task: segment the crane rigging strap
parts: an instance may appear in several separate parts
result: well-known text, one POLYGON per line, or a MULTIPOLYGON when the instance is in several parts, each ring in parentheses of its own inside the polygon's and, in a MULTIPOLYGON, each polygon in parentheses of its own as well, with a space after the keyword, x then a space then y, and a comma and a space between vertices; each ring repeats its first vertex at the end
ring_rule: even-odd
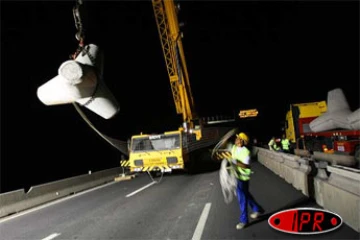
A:
POLYGON ((83 3, 82 0, 76 0, 76 4, 73 8, 73 13, 75 24, 76 30, 77 28, 77 33, 75 34, 75 38, 79 41, 78 48, 75 53, 70 57, 73 59, 75 59, 79 53, 83 50, 84 45, 85 33, 81 16, 81 12, 80 10, 83 3))
POLYGON ((87 124, 99 135, 106 141, 111 145, 126 155, 128 155, 127 144, 127 142, 115 139, 107 136, 99 131, 91 122, 77 104, 75 101, 73 104, 75 108, 80 115, 87 124))

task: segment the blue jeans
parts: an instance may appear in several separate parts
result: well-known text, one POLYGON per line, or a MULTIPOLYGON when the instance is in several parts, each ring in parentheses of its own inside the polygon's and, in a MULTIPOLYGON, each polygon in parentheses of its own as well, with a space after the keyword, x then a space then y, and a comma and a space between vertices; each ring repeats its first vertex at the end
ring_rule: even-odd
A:
POLYGON ((238 179, 237 182, 237 190, 236 188, 238 202, 240 207, 240 222, 245 224, 248 223, 248 216, 247 205, 249 204, 253 212, 262 212, 263 210, 261 206, 257 203, 249 191, 249 181, 243 181, 238 179))

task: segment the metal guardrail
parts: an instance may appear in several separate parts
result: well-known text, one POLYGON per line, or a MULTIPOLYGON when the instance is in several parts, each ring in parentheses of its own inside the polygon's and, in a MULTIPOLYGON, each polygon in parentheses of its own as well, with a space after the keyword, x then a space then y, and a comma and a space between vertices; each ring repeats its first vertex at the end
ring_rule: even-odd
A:
POLYGON ((106 170, 100 171, 60 180, 35 186, 31 187, 27 193, 22 189, 0 194, 0 217, 2 217, 32 208, 45 203, 79 192, 113 181, 115 177, 120 175, 122 172, 122 168, 114 168, 106 170))

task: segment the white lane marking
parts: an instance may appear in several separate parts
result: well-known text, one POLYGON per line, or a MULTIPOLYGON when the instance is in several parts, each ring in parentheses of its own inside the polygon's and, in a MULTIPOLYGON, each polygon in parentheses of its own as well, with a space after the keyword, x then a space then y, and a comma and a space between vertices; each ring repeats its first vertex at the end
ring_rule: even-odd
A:
POLYGON ((94 188, 77 193, 73 194, 75 195, 66 196, 63 198, 56 200, 52 202, 47 203, 43 205, 29 209, 30 210, 25 210, 16 214, 12 215, 8 217, 4 217, 3 219, 0 219, 0 223, 4 222, 17 217, 33 212, 50 206, 56 204, 70 199, 84 194, 89 192, 97 190, 104 187, 109 186, 116 183, 119 183, 114 181, 94 188))
POLYGON ((192 240, 200 240, 205 226, 206 220, 207 222, 208 215, 210 211, 211 205, 211 203, 206 203, 203 210, 198 222, 197 226, 193 235, 192 240))
POLYGON ((52 234, 47 237, 42 239, 43 240, 50 240, 55 238, 61 234, 59 233, 54 233, 52 234))
POLYGON ((151 186, 156 183, 158 182, 153 181, 155 182, 148 183, 150 184, 146 185, 139 189, 127 195, 126 196, 126 197, 130 197, 143 190, 151 186))

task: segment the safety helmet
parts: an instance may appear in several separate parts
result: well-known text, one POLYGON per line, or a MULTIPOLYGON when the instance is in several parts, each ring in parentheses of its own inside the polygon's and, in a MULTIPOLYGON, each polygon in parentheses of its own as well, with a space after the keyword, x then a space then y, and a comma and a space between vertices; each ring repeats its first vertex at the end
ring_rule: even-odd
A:
POLYGON ((244 141, 244 144, 247 144, 249 141, 249 137, 244 133, 242 132, 236 135, 237 137, 238 138, 244 141))

